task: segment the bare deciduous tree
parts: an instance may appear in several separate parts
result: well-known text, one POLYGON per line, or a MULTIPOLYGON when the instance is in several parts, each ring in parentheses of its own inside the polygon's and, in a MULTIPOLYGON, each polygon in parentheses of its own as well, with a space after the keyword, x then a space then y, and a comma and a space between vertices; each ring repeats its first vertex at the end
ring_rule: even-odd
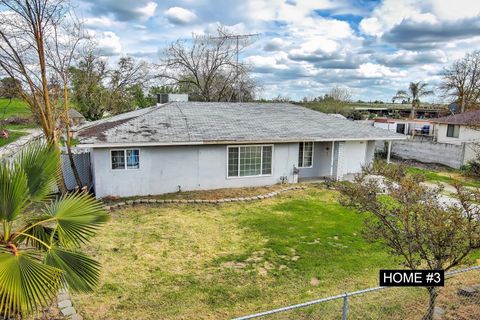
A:
POLYGON ((350 89, 346 87, 335 86, 326 94, 330 97, 337 101, 343 102, 346 103, 351 101, 352 94, 350 89))
POLYGON ((105 97, 105 105, 107 110, 115 114, 130 111, 136 106, 132 103, 133 97, 131 90, 133 86, 140 85, 143 89, 150 78, 149 68, 147 63, 143 61, 137 61, 130 57, 121 57, 117 64, 117 68, 110 71, 108 81, 108 93, 105 97))
POLYGON ((96 120, 101 119, 105 111, 105 98, 107 94, 104 84, 108 76, 107 61, 96 54, 95 50, 93 46, 88 46, 83 48, 75 66, 69 68, 72 97, 78 109, 87 120, 96 120))
POLYGON ((52 77, 62 93, 55 95, 56 99, 53 100, 55 105, 61 106, 58 119, 60 129, 65 131, 65 144, 71 168, 74 175, 77 186, 81 188, 82 184, 78 171, 75 164, 71 148, 71 123, 69 115, 70 103, 69 94, 70 72, 69 72, 74 60, 78 55, 79 46, 83 44, 84 40, 89 40, 83 29, 81 22, 76 18, 73 12, 66 12, 67 19, 62 19, 62 23, 52 23, 52 34, 45 43, 47 62, 48 67, 53 70, 52 77))
MULTIPOLYGON (((0 67, 11 77, 20 81, 22 87, 21 96, 27 103, 41 126, 47 140, 58 146, 59 132, 57 125, 59 117, 59 107, 52 102, 50 90, 56 86, 49 81, 54 78, 55 72, 49 67, 46 44, 55 42, 55 26, 61 25, 70 9, 68 2, 61 0, 31 0, 27 1, 15 0, 0 0, 0 14, 2 22, 0 26, 0 67)), ((59 177, 59 187, 62 192, 66 191, 65 183, 63 177, 59 177)))
MULTIPOLYGON (((447 204, 438 197, 442 188, 436 189, 421 184, 425 177, 418 174, 407 174, 405 167, 391 164, 377 163, 376 167, 364 169, 361 174, 357 175, 353 183, 340 185, 343 204, 356 209, 367 216, 366 232, 364 234, 367 239, 374 241, 380 240, 390 249, 391 253, 401 258, 405 266, 411 269, 424 268, 432 270, 448 270, 461 263, 472 250, 480 247, 480 192, 456 185, 458 200, 458 204, 447 204), (385 177, 385 179, 380 179, 370 176, 371 173, 385 177)), ((427 287, 430 296, 429 307, 423 318, 425 320, 432 320, 437 296, 436 287, 427 287)))
MULTIPOLYGON (((164 57, 158 66, 160 70, 158 77, 166 80, 167 83, 174 85, 191 94, 192 99, 203 101, 245 101, 253 98, 257 87, 250 75, 250 70, 246 64, 236 61, 237 43, 231 39, 234 35, 220 25, 216 35, 194 35, 191 43, 184 40, 178 40, 169 46, 164 53, 164 57)), ((238 51, 244 49, 247 43, 243 39, 239 44, 238 51)))
POLYGON ((351 100, 352 94, 350 88, 346 87, 335 86, 325 95, 324 100, 326 104, 330 105, 330 107, 334 113, 340 113, 347 105, 351 100))
POLYGON ((445 97, 451 97, 460 107, 460 112, 464 112, 470 109, 477 109, 480 103, 480 51, 476 51, 472 53, 469 53, 463 58, 456 61, 448 68, 444 70, 442 82, 439 87, 442 91, 445 97))

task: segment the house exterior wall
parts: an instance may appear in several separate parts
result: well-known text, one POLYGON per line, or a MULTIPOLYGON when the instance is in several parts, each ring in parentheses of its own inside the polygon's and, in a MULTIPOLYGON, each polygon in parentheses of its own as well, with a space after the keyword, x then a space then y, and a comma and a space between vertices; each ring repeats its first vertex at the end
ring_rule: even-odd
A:
POLYGON ((364 164, 367 165, 373 163, 375 155, 376 142, 374 141, 368 141, 366 147, 365 161, 364 164))
POLYGON ((463 142, 467 142, 480 141, 480 130, 476 130, 464 125, 460 125, 459 132, 459 138, 447 137, 447 132, 448 124, 436 124, 436 134, 437 142, 442 143, 447 143, 460 145, 463 142))
POLYGON ((365 141, 346 141, 344 147, 344 163, 342 175, 352 174, 360 172, 362 167, 365 163, 367 152, 367 147, 368 143, 365 141))
MULTIPOLYGON (((296 183, 296 178, 293 173, 293 168, 298 166, 299 143, 287 143, 273 145, 272 166, 272 175, 253 177, 227 177, 227 145, 178 146, 164 147, 133 147, 140 150, 140 169, 112 170, 110 151, 116 149, 106 148, 91 148, 92 175, 95 187, 96 197, 116 196, 120 197, 150 195, 177 192, 179 188, 183 191, 273 185, 281 182, 281 178, 286 176, 289 183, 296 183)), ((339 142, 315 142, 314 147, 314 158, 312 168, 300 168, 299 178, 316 177, 332 177, 336 179, 343 179, 345 175, 359 172, 364 164, 373 160, 375 142, 371 141, 341 141, 339 142)))
POLYGON ((332 142, 315 142, 313 152, 313 163, 311 168, 299 168, 299 178, 325 177, 330 177, 331 173, 332 159, 332 142))
POLYGON ((374 122, 373 125, 375 127, 380 128, 391 131, 392 132, 396 132, 397 128, 397 122, 374 122))
POLYGON ((177 192, 180 185, 181 191, 194 190, 202 190, 224 188, 248 187, 277 184, 282 176, 287 176, 289 182, 294 182, 293 168, 298 165, 298 143, 290 143, 286 144, 275 144, 273 148, 272 163, 272 176, 227 178, 227 146, 223 145, 182 146, 162 147, 140 147, 140 168, 127 170, 111 170, 110 148, 98 148, 92 149, 92 165, 96 196, 100 198, 108 196, 118 196, 122 197, 140 195, 152 195, 166 193, 177 192))

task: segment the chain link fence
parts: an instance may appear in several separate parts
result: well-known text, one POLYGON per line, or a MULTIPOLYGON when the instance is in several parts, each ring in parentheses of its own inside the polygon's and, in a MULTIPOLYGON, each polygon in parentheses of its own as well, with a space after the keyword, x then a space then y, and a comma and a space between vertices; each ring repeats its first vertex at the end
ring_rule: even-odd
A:
POLYGON ((480 320, 480 266, 446 272, 445 277, 445 287, 437 287, 435 307, 430 309, 430 295, 427 289, 423 287, 378 287, 347 293, 299 304, 241 317, 233 320, 244 320, 258 318, 262 318, 270 320, 277 319, 285 319, 360 320, 452 320, 480 320))

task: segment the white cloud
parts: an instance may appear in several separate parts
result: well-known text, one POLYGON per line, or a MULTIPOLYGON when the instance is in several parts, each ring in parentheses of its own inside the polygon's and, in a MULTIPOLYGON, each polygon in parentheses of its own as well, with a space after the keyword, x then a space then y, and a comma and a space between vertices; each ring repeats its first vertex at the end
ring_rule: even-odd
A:
POLYGON ((279 20, 293 22, 298 22, 310 15, 311 15, 313 10, 324 9, 322 10, 338 8, 338 1, 336 2, 332 0, 318 0, 314 1, 310 0, 298 0, 293 3, 282 0, 252 0, 250 1, 245 1, 246 10, 245 12, 250 20, 262 21, 279 20))
POLYGON ((93 31, 93 36, 97 43, 97 47, 102 55, 109 56, 118 55, 122 53, 122 48, 121 44, 120 39, 114 32, 110 31, 106 31, 100 33, 93 31))
POLYGON ((115 23, 115 21, 105 16, 100 16, 102 17, 90 17, 83 20, 86 26, 92 28, 107 28, 112 27, 115 23))
POLYGON ((286 42, 282 39, 277 37, 266 42, 265 46, 262 48, 266 51, 277 51, 285 47, 286 46, 286 42))
POLYGON ((281 55, 273 56, 266 56, 254 55, 246 58, 245 57, 245 62, 253 66, 258 71, 263 71, 282 70, 286 70, 289 68, 286 65, 281 63, 282 56, 281 55))
POLYGON ((157 7, 157 3, 153 2, 149 2, 144 6, 136 9, 136 10, 141 16, 143 20, 145 20, 153 16, 154 16, 157 7))
POLYGON ((421 80, 436 84, 443 68, 469 51, 480 49, 480 36, 475 36, 477 21, 473 18, 480 15, 480 1, 466 0, 384 0, 379 3, 350 0, 232 0, 228 1, 210 0, 195 1, 153 0, 74 0, 88 3, 87 27, 97 30, 96 38, 106 54, 113 55, 132 53, 158 62, 155 52, 161 52, 164 47, 173 40, 190 38, 191 33, 202 34, 214 32, 220 22, 236 33, 260 33, 241 54, 241 59, 252 66, 256 79, 265 89, 266 95, 273 96, 280 94, 300 98, 304 95, 319 96, 335 85, 354 87, 362 100, 390 99, 397 89, 407 88, 408 82, 421 80), (350 19, 348 14, 363 17, 357 27, 357 19, 350 19))
POLYGON ((380 36, 384 33, 400 23, 405 19, 409 19, 416 22, 426 22, 433 23, 437 21, 437 18, 432 14, 428 12, 426 13, 422 12, 422 3, 425 4, 425 2, 414 0, 406 0, 402 1, 394 0, 385 0, 382 4, 375 9, 370 17, 366 17, 361 21, 359 26, 361 31, 367 35, 374 36, 380 36))
POLYGON ((187 24, 193 22, 196 18, 196 17, 195 13, 189 10, 179 7, 172 7, 165 11, 165 15, 169 21, 170 22, 174 24, 187 24))
POLYGON ((370 63, 365 63, 359 66, 358 72, 362 77, 369 78, 391 77, 395 76, 396 77, 401 76, 401 73, 397 72, 393 72, 390 68, 383 65, 375 64, 368 62, 370 63))
POLYGON ((454 0, 456 1, 448 0, 438 0, 434 1, 432 0, 428 2, 432 3, 431 4, 432 12, 440 18, 440 19, 453 20, 465 18, 472 17, 476 16, 480 14, 480 1, 473 0, 454 0))

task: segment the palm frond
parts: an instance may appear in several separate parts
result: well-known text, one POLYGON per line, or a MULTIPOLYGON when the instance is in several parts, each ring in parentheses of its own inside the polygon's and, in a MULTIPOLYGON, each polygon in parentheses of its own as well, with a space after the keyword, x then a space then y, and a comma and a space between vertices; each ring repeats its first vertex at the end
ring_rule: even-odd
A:
POLYGON ((16 237, 14 239, 16 243, 23 243, 27 246, 30 246, 40 250, 46 250, 49 248, 45 246, 45 243, 51 245, 51 240, 56 241, 58 240, 58 236, 54 232, 54 228, 47 226, 41 224, 42 220, 38 219, 38 225, 36 219, 28 223, 22 232, 16 237), (52 233, 54 234, 52 239, 52 233))
POLYGON ((65 195, 58 200, 49 205, 46 210, 47 214, 53 217, 56 222, 56 232, 58 232, 58 238, 62 246, 69 247, 74 246, 78 247, 92 237, 101 225, 108 221, 109 217, 103 208, 101 203, 90 195, 82 192, 78 192, 65 195))
POLYGON ((0 220, 13 221, 20 212, 24 209, 28 199, 28 186, 27 177, 24 172, 20 168, 13 166, 6 162, 2 162, 0 165, 0 220))
POLYGON ((22 168, 25 172, 27 177, 30 196, 33 201, 40 201, 50 194, 56 184, 56 179, 61 171, 60 153, 58 149, 51 144, 36 143, 29 146, 22 151, 16 160, 16 165, 22 168))
POLYGON ((100 273, 100 264, 96 261, 88 257, 82 253, 74 252, 58 248, 51 248, 47 253, 45 260, 46 264, 62 270, 64 271, 64 279, 70 289, 77 292, 90 292, 97 286, 100 273))
POLYGON ((23 316, 31 314, 39 310, 40 308, 48 306, 55 297, 61 285, 62 270, 36 261, 29 257, 20 253, 15 254, 7 253, 0 253, 0 313, 8 318, 19 313, 23 316))

